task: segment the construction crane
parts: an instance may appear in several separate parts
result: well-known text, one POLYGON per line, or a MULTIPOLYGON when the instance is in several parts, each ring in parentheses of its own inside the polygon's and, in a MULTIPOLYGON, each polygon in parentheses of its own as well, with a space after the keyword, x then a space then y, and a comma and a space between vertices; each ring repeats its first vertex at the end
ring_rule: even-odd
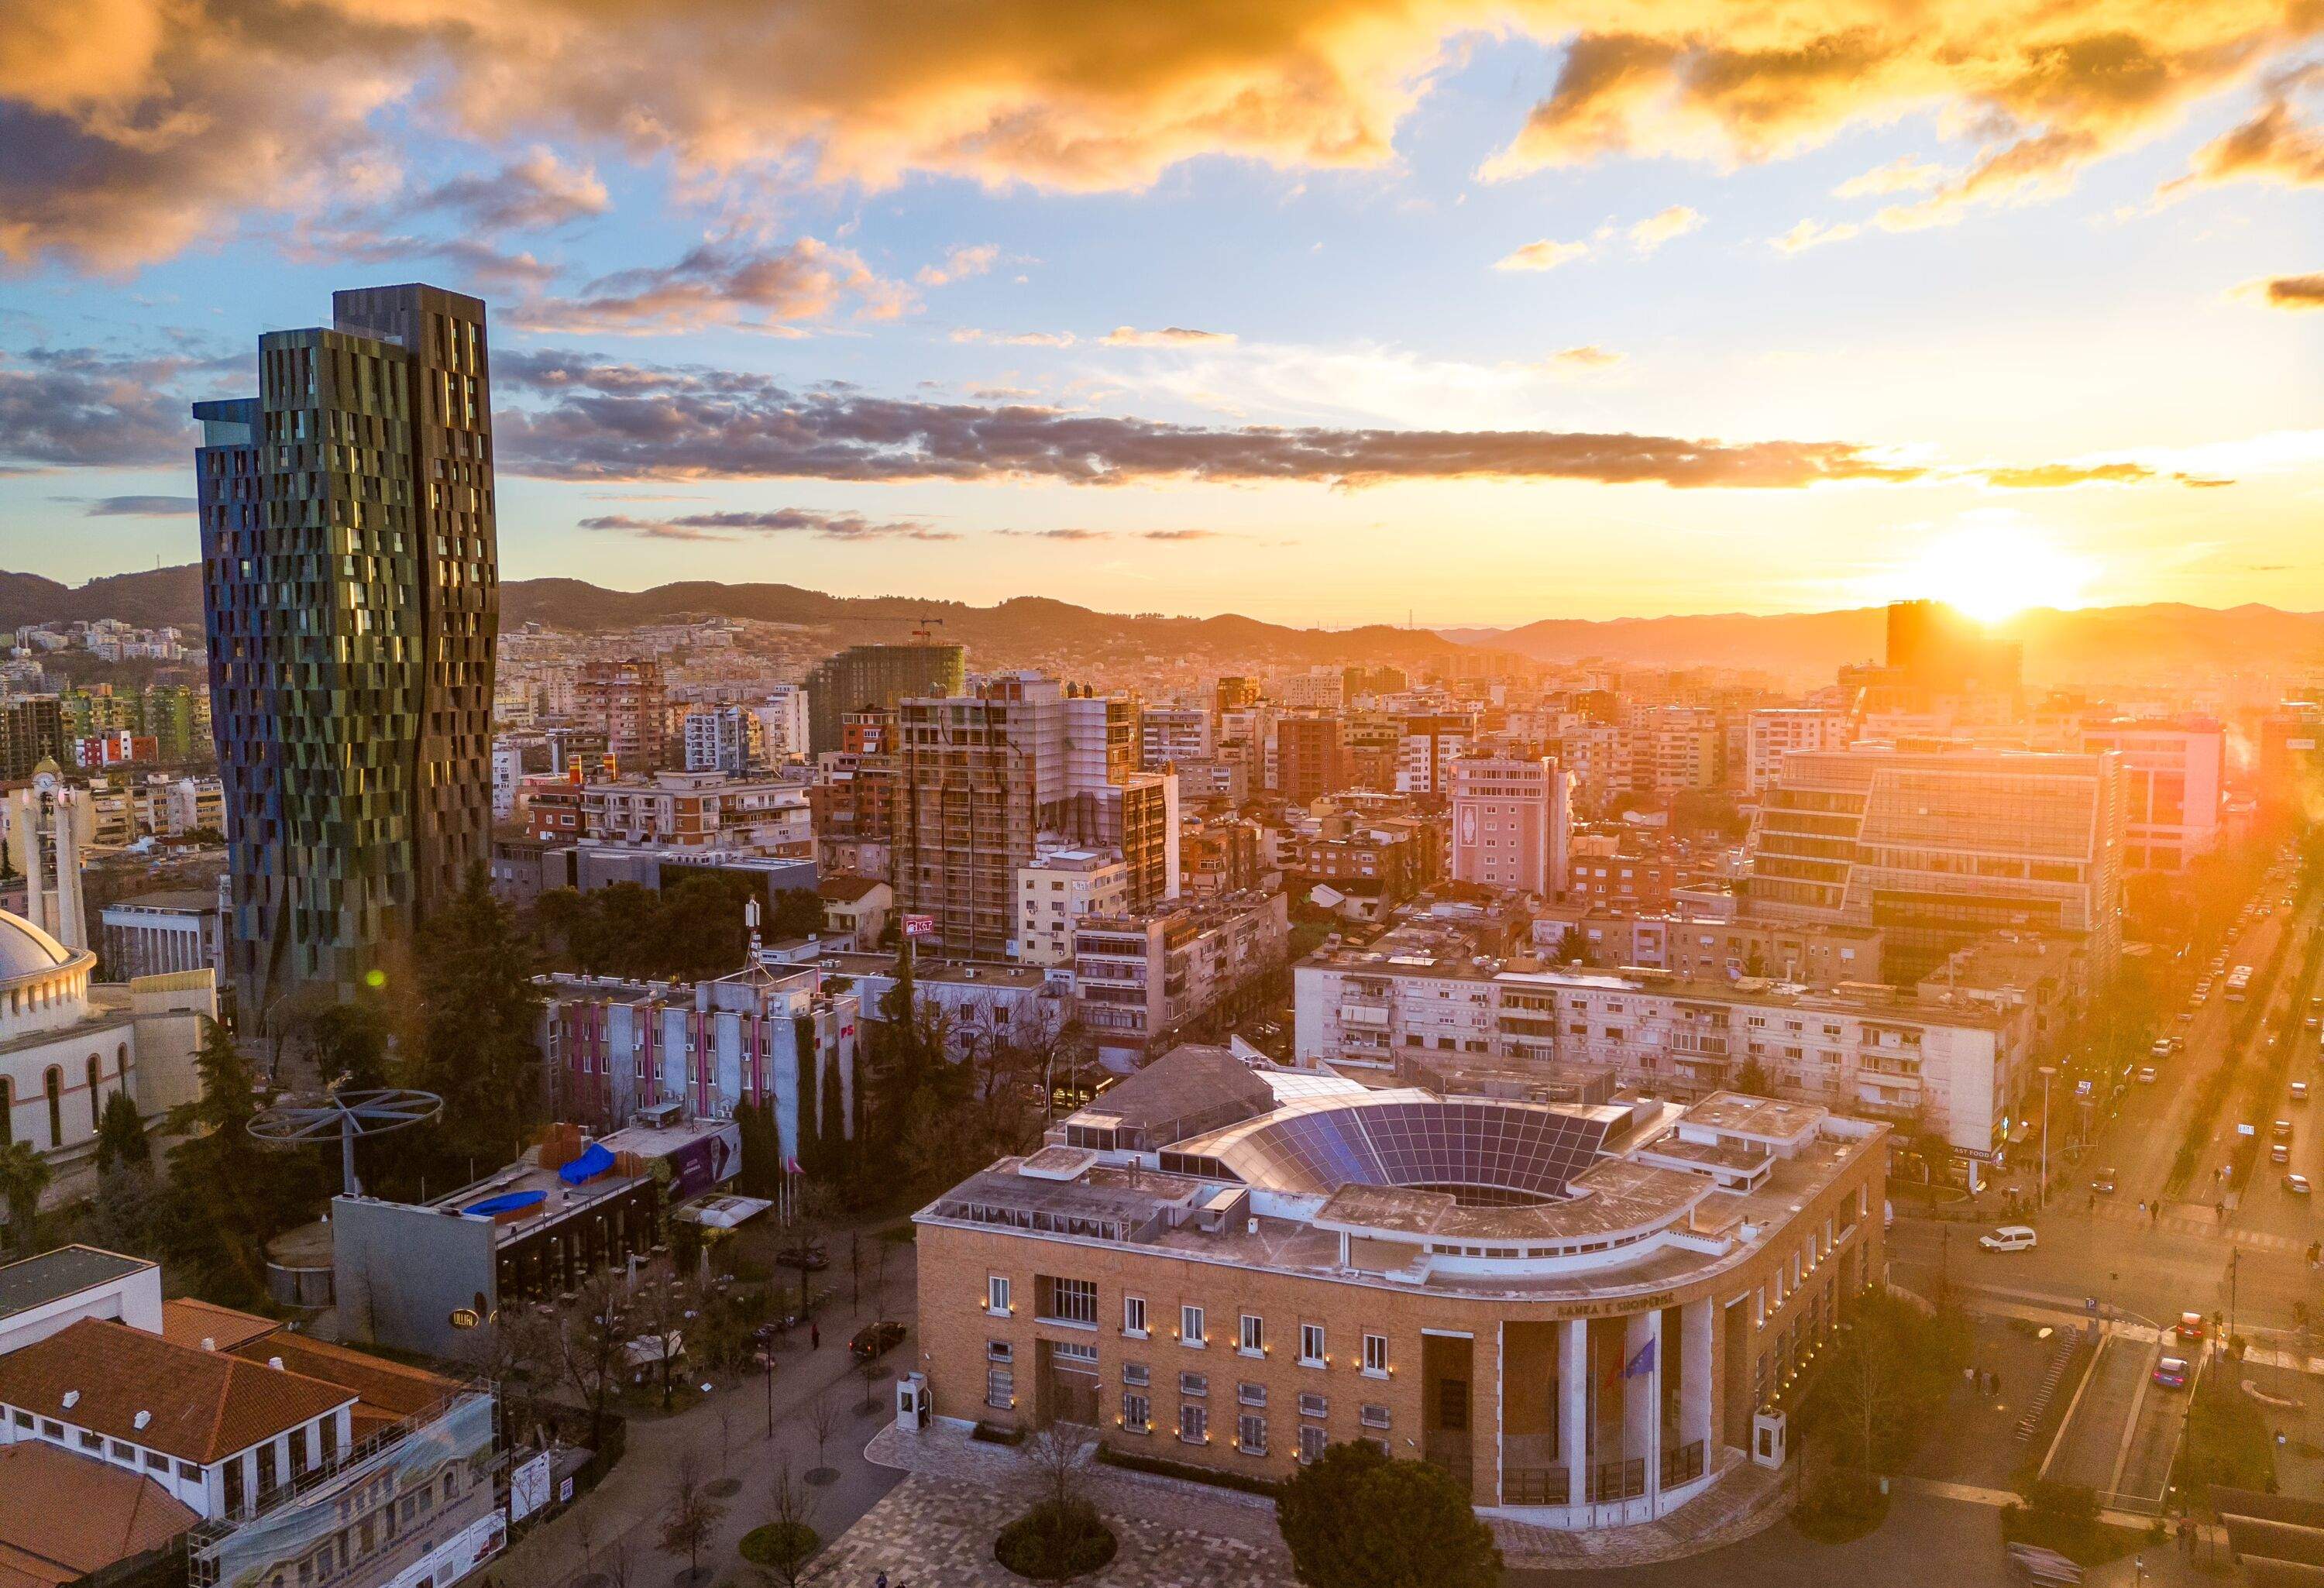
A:
POLYGON ((918 614, 914 626, 909 632, 915 641, 923 644, 932 642, 934 638, 932 629, 945 625, 946 621, 943 616, 924 613, 918 614))

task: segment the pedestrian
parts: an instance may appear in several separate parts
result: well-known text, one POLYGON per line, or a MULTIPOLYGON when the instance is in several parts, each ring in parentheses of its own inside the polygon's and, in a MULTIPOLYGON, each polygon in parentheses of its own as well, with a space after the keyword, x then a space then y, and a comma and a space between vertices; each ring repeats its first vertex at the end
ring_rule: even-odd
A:
POLYGON ((2096 1193, 2092 1191, 2087 1195, 2087 1211, 2094 1214, 2095 1207, 2096 1193))
POLYGON ((875 1583, 875 1588, 890 1588, 888 1574, 882 1571, 878 1574, 875 1583))
POLYGON ((820 1350, 819 1324, 812 1321, 810 1326, 810 1339, 811 1350, 820 1350))
POLYGON ((2142 1199, 2137 1205, 2138 1214, 2142 1216, 2145 1215, 2147 1212, 2147 1203, 2142 1199))

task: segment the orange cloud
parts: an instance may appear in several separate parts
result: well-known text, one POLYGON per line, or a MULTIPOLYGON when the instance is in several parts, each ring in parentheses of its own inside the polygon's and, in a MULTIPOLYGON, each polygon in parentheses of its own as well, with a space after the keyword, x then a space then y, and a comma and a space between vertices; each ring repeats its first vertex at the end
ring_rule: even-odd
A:
POLYGON ((1121 325, 1102 338, 1104 345, 1118 346, 1172 346, 1205 345, 1216 346, 1231 346, 1238 340, 1234 335, 1178 327, 1167 327, 1157 329, 1143 329, 1121 325))
POLYGON ((908 13, 844 0, 738 7, 724 0, 669 0, 650 9, 566 0, 76 0, 66 5, 14 5, 0 51, 0 259, 22 265, 45 256, 114 270, 171 254, 251 208, 309 208, 346 171, 374 159, 389 112, 490 144, 574 140, 669 163, 686 183, 766 170, 878 188, 920 171, 1068 191, 1140 189, 1182 161, 1220 154, 1292 168, 1379 166, 1459 35, 1515 30, 1566 52, 1554 88, 1486 166, 1497 177, 1631 152, 1763 161, 1827 142, 1844 128, 1928 113, 1985 144, 1986 155, 1912 225, 1975 203, 2028 198, 2070 180, 2077 168, 2169 126, 2188 102, 2282 61, 2324 23, 2317 5, 2273 0, 2057 0, 2036 10, 1998 0, 1898 7, 1892 0, 1775 0, 1748 8, 1702 0, 1276 0, 1264 4, 939 0, 908 13))
POLYGON ((1588 244, 1542 239, 1521 245, 1494 263, 1493 269, 1505 272, 1545 272, 1585 256, 1591 252, 1588 244))
POLYGON ((2295 309, 2324 309, 2324 272, 2273 278, 2264 282, 2265 300, 2271 307, 2295 309))

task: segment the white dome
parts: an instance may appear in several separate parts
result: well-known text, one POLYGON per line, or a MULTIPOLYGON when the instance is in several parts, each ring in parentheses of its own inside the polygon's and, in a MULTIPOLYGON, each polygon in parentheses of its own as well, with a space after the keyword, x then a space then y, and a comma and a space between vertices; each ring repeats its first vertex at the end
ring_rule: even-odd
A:
POLYGON ((0 910, 0 983, 46 974, 69 965, 77 956, 48 933, 23 917, 0 910))

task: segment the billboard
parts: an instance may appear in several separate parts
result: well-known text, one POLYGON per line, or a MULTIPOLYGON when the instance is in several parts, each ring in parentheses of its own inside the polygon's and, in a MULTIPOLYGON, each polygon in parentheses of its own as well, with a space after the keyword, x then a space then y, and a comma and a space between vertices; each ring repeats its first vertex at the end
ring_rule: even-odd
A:
POLYGON ((905 936, 911 937, 933 936, 936 930, 936 921, 934 916, 917 913, 908 913, 903 916, 901 929, 905 936))
POLYGON ((707 1192, 733 1177, 740 1169, 740 1126, 730 1120, 664 1155, 672 1173, 667 1197, 673 1204, 707 1192))

